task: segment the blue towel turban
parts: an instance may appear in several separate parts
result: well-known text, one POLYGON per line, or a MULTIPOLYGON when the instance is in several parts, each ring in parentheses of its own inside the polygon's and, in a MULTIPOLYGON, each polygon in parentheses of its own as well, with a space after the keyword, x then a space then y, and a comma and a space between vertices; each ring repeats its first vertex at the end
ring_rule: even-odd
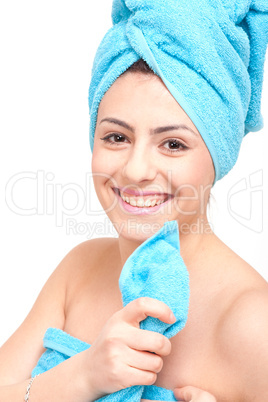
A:
POLYGON ((215 181, 227 174, 236 162, 243 137, 250 131, 260 130, 263 125, 261 114, 261 98, 264 62, 268 39, 268 0, 114 0, 112 12, 113 25, 102 41, 96 54, 92 72, 92 78, 89 91, 89 101, 91 121, 90 126, 90 143, 93 150, 94 136, 99 104, 102 98, 113 82, 135 62, 142 58, 162 80, 170 92, 193 122, 204 140, 212 158, 215 170, 215 181))

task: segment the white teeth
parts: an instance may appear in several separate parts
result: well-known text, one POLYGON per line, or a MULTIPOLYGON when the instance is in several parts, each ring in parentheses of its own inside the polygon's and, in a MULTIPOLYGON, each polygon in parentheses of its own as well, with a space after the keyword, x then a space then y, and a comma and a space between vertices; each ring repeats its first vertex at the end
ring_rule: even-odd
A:
POLYGON ((139 207, 144 207, 145 204, 143 199, 139 198, 137 201, 137 204, 135 204, 139 207))
POLYGON ((131 205, 136 207, 137 205, 136 200, 132 198, 131 197, 129 202, 130 204, 131 205))
POLYGON ((151 205, 151 200, 147 199, 149 200, 146 200, 144 204, 146 208, 147 207, 150 207, 151 205))
MULTIPOLYGON (((164 200, 158 200, 158 201, 155 199, 148 199, 144 200, 144 199, 139 197, 139 198, 128 197, 121 194, 121 198, 126 202, 132 206, 137 207, 153 207, 156 205, 158 206, 164 202, 164 200)), ((157 197, 157 195, 154 196, 157 197)))

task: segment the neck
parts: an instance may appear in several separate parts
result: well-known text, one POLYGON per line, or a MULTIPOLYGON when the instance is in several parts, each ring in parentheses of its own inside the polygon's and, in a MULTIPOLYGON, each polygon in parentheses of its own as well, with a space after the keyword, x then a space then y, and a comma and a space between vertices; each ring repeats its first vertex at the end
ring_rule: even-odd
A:
MULTIPOLYGON (((191 226, 192 227, 187 229, 182 225, 179 227, 180 231, 180 252, 183 259, 186 265, 189 270, 195 260, 197 255, 201 252, 206 248, 207 241, 214 235, 210 227, 206 217, 205 217, 201 219, 200 218, 199 222, 191 226)), ((119 248, 122 266, 123 266, 130 255, 142 244, 144 240, 142 241, 129 239, 119 236, 119 248)))
POLYGON ((131 254, 142 244, 142 242, 136 241, 135 241, 121 237, 119 237, 119 250, 121 259, 122 267, 131 254))
POLYGON ((191 267, 198 257, 206 250, 208 243, 214 235, 211 228, 209 224, 206 216, 198 217, 198 220, 190 225, 180 225, 180 243, 181 255, 187 267, 191 267))

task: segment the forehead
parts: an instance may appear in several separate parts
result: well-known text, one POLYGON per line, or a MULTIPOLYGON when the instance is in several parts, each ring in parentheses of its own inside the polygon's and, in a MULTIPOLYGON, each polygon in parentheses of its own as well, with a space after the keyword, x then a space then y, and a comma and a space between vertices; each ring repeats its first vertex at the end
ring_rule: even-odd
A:
POLYGON ((136 120, 151 122, 151 124, 163 124, 186 123, 196 130, 194 125, 188 116, 173 97, 159 77, 155 75, 139 73, 128 72, 119 77, 109 89, 104 96, 99 106, 98 117, 98 121, 108 116, 122 118, 134 124, 136 120))

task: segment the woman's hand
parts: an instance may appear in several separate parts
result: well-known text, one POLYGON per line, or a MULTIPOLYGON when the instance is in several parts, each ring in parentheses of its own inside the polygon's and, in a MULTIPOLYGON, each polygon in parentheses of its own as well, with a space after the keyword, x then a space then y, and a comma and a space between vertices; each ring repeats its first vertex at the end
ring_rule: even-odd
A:
POLYGON ((185 386, 187 387, 179 388, 175 389, 174 392, 175 397, 180 401, 189 402, 217 402, 215 397, 211 394, 198 388, 190 386, 185 386))
POLYGON ((134 385, 151 385, 156 381, 157 375, 161 370, 163 365, 162 357, 168 355, 171 350, 171 343, 165 336, 151 331, 141 330, 139 326, 140 321, 144 320, 147 316, 155 317, 166 323, 171 324, 175 322, 175 318, 169 307, 162 302, 149 298, 140 298, 130 303, 121 310, 117 312, 109 319, 96 340, 90 348, 84 354, 86 361, 83 362, 83 370, 86 369, 87 376, 86 377, 87 385, 92 392, 96 399, 100 397, 134 385))

